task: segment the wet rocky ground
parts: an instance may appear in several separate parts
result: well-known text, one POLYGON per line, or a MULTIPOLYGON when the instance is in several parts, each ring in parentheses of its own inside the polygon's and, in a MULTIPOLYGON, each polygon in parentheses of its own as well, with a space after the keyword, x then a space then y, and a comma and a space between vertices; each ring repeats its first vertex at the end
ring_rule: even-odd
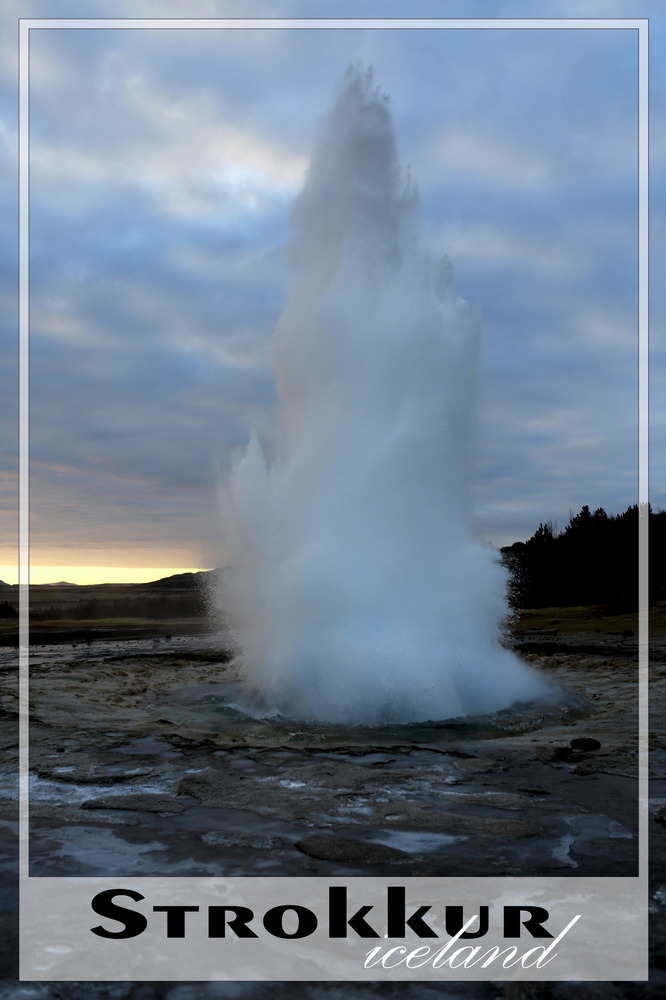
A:
POLYGON ((387 869, 407 875, 464 875, 635 874, 637 857, 635 660, 632 656, 570 653, 525 655, 556 680, 558 690, 551 700, 486 717, 408 725, 356 727, 304 723, 250 710, 223 651, 199 637, 191 639, 35 647, 31 669, 31 854, 33 875, 213 875, 384 874, 387 869))
MULTIPOLYGON (((637 653, 635 636, 583 633, 552 636, 541 629, 516 636, 521 655, 553 679, 558 694, 548 701, 485 717, 386 727, 348 727, 298 722, 250 708, 218 639, 206 635, 43 643, 33 647, 31 673, 31 870, 33 875, 228 875, 232 876, 355 875, 634 875, 637 871, 637 653)), ((573 994, 571 984, 525 985, 424 984, 383 984, 285 984, 286 994, 317 998, 474 996, 541 997, 644 996, 645 985, 586 984, 573 994)), ((280 987, 270 984, 80 984, 62 984, 0 985, 0 998, 91 997, 186 1000, 192 997, 281 997, 280 987)), ((666 967, 666 857, 666 732, 658 707, 652 719, 652 805, 656 976, 666 967)), ((15 829, 15 742, 16 698, 13 652, 5 649, 2 732, 5 769, 0 844, 10 860, 15 829)), ((666 651, 655 646, 654 706, 666 677, 666 651)), ((5 969, 11 978, 11 961, 5 953, 5 969)), ((4 901, 11 907, 11 885, 4 901)))

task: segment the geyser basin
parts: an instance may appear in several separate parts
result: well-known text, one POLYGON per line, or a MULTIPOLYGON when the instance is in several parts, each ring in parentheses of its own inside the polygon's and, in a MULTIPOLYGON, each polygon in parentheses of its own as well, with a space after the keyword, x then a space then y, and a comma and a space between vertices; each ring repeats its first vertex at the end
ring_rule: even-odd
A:
POLYGON ((304 188, 293 206, 292 290, 274 338, 274 369, 280 404, 277 439, 262 444, 254 437, 225 489, 224 541, 232 563, 222 597, 222 612, 230 618, 244 681, 266 704, 293 718, 352 723, 412 722, 494 711, 544 694, 545 682, 499 643, 499 628, 506 614, 504 574, 492 549, 472 539, 468 528, 470 428, 480 317, 454 294, 448 260, 434 261, 419 246, 418 199, 414 183, 400 171, 388 99, 375 88, 371 74, 351 69, 318 140, 304 188))

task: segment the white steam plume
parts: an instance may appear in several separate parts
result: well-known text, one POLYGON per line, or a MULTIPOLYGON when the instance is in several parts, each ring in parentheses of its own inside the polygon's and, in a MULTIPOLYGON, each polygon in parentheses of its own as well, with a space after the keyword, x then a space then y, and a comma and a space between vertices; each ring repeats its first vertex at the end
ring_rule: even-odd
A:
POLYGON ((223 594, 223 610, 231 619, 243 677, 265 704, 296 718, 362 723, 418 721, 495 710, 544 692, 542 680, 499 643, 500 624, 506 613, 504 572, 490 548, 471 539, 468 526, 469 460, 479 318, 453 291, 449 261, 434 262, 418 245, 418 192, 400 170, 388 100, 375 89, 371 73, 350 70, 321 134, 303 190, 293 206, 292 290, 274 338, 274 368, 280 403, 276 452, 267 460, 255 436, 225 489, 225 542, 233 563, 223 594))

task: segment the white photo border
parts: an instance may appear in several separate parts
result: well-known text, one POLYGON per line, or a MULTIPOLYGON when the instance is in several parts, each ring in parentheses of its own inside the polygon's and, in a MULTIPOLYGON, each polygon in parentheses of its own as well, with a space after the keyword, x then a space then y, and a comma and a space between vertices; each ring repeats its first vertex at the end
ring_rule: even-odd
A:
MULTIPOLYGON (((577 900, 592 899, 601 907, 590 924, 597 932, 621 896, 628 908, 624 924, 619 913, 611 915, 619 931, 599 960, 586 965, 584 950, 600 943, 582 942, 577 958, 557 976, 551 969, 502 972, 493 967, 483 979, 541 979, 610 980, 647 978, 648 834, 648 530, 649 494, 648 471, 648 125, 648 18, 511 19, 379 18, 20 18, 18 22, 19 68, 19 289, 19 876, 21 924, 21 978, 31 980, 82 980, 81 969, 86 968, 89 980, 311 980, 442 979, 440 972, 389 971, 387 966, 366 973, 355 955, 349 967, 349 947, 333 969, 330 955, 309 953, 303 969, 285 966, 281 954, 262 971, 255 963, 266 959, 263 952, 251 960, 243 949, 240 964, 220 971, 218 966, 194 966, 190 960, 173 967, 163 955, 157 966, 150 959, 137 965, 121 950, 114 952, 116 975, 96 956, 94 966, 71 955, 75 948, 49 946, 48 941, 60 924, 48 911, 48 901, 61 900, 65 892, 76 901, 108 885, 142 886, 158 895, 191 887, 205 894, 211 890, 244 897, 256 882, 270 894, 283 879, 75 878, 42 878, 29 875, 29 455, 29 338, 30 316, 29 263, 29 198, 30 32, 35 29, 194 29, 199 30, 360 28, 373 30, 430 29, 610 29, 636 32, 638 51, 638 379, 639 632, 639 722, 638 745, 639 866, 637 877, 598 879, 575 878, 515 879, 404 879, 425 897, 424 881, 445 890, 457 883, 482 883, 500 899, 520 888, 524 898, 542 898, 544 884, 577 900), (614 963, 624 944, 638 954, 614 963)), ((390 879, 351 878, 348 883, 381 893, 390 879)), ((289 879, 316 893, 319 884, 338 884, 340 879, 289 879)), ((83 916, 82 932, 89 934, 90 908, 83 916)), ((466 971, 445 978, 474 980, 466 971)))

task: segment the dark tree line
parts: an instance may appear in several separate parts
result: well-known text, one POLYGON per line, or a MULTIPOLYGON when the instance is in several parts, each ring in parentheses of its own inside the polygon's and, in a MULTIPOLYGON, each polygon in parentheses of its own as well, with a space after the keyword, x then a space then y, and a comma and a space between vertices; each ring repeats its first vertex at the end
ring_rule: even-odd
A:
POLYGON ((609 515, 600 507, 592 513, 587 505, 572 517, 564 530, 558 534, 550 523, 541 523, 531 539, 501 549, 502 560, 510 572, 509 600, 512 606, 518 608, 559 607, 582 605, 600 605, 612 610, 636 610, 638 601, 638 543, 639 517, 649 516, 650 603, 666 599, 666 574, 663 555, 666 532, 666 511, 655 512, 633 505, 620 515, 609 515))

